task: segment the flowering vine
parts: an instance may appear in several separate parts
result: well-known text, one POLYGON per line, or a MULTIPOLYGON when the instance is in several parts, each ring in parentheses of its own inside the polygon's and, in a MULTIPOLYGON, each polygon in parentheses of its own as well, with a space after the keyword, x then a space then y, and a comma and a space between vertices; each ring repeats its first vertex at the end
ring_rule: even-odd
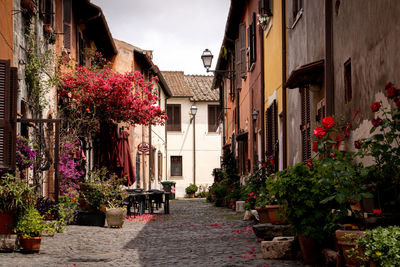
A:
POLYGON ((35 145, 31 144, 31 142, 27 139, 22 136, 18 135, 17 134, 16 143, 16 165, 18 169, 20 172, 21 178, 24 179, 24 175, 23 170, 27 169, 28 168, 32 169, 33 167, 34 158, 35 158, 37 152, 36 151, 35 145))
POLYGON ((79 170, 79 162, 74 161, 74 156, 78 149, 77 145, 69 142, 65 142, 62 146, 59 160, 59 164, 60 186, 60 196, 67 196, 71 197, 77 195, 77 191, 79 188, 79 181, 80 177, 85 173, 79 170))

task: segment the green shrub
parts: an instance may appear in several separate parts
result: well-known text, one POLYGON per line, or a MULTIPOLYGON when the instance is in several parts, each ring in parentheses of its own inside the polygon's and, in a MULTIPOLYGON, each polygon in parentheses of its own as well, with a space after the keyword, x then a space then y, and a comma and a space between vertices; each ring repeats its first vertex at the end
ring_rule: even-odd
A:
POLYGON ((188 195, 196 193, 198 189, 198 186, 194 184, 190 184, 185 190, 186 194, 188 194, 188 195))

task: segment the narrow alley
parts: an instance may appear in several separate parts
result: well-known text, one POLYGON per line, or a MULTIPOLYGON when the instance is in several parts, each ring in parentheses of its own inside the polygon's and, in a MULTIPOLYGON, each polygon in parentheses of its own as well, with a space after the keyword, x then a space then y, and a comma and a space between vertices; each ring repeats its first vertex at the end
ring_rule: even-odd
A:
POLYGON ((261 255, 260 246, 260 240, 253 234, 250 222, 242 220, 242 215, 225 208, 216 208, 202 199, 194 200, 179 200, 171 201, 171 215, 153 215, 146 214, 140 218, 125 221, 123 228, 91 227, 71 225, 65 227, 64 233, 59 233, 54 237, 43 237, 40 254, 3 253, 0 258, 0 266, 159 266, 304 266, 303 264, 290 261, 264 260, 261 255))

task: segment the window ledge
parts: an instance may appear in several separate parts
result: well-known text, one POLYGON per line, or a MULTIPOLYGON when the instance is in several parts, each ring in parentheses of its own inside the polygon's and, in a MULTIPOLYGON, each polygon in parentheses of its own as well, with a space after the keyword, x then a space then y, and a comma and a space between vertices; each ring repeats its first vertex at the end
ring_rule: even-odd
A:
POLYGON ((174 179, 177 180, 181 180, 185 177, 181 176, 170 176, 171 181, 172 180, 174 179))

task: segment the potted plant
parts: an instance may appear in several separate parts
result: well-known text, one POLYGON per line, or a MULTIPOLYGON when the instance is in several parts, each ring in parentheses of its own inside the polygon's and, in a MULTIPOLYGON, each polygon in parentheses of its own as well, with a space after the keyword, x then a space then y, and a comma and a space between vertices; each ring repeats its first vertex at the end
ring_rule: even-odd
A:
POLYGON ((315 161, 312 168, 303 163, 299 163, 292 167, 286 169, 277 173, 275 178, 268 187, 270 193, 275 196, 278 202, 285 209, 285 217, 292 225, 299 236, 300 245, 305 263, 314 264, 318 261, 320 248, 324 244, 332 237, 336 228, 337 214, 331 212, 338 207, 332 202, 322 204, 321 201, 332 194, 334 186, 318 182, 321 178, 317 170, 323 166, 318 166, 319 162, 315 161))
POLYGON ((33 199, 33 190, 26 184, 18 180, 12 175, 8 173, 3 175, 0 179, 0 233, 8 234, 13 233, 13 229, 16 223, 16 218, 23 214, 26 208, 28 203, 33 199))
POLYGON ((194 198, 195 197, 195 193, 196 193, 198 189, 197 185, 193 184, 191 184, 187 187, 186 187, 185 191, 187 195, 189 195, 190 198, 194 198))
POLYGON ((39 252, 40 248, 41 238, 42 240, 42 234, 44 230, 50 230, 49 226, 45 224, 42 217, 39 213, 37 209, 32 205, 25 211, 25 214, 20 217, 14 231, 20 235, 20 242, 24 252, 39 252))
POLYGON ((128 194, 121 188, 120 184, 122 183, 120 179, 115 175, 111 175, 111 177, 104 185, 105 199, 107 208, 106 209, 106 219, 108 227, 116 227, 121 228, 124 222, 127 212, 126 208, 122 207, 122 202, 128 194))
POLYGON ((357 241, 358 245, 363 249, 363 255, 359 258, 365 262, 370 262, 372 266, 400 266, 400 226, 390 226, 386 228, 378 227, 372 230, 366 230, 364 235, 360 237, 357 241))

